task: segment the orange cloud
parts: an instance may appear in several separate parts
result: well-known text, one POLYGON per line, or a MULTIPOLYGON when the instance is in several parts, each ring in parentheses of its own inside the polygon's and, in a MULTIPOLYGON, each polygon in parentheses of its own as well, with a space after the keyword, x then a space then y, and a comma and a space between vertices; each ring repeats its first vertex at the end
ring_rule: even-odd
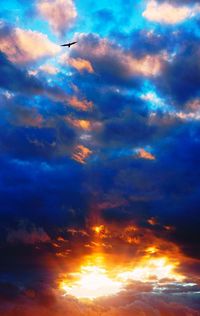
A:
POLYGON ((85 164, 86 163, 86 159, 92 154, 92 151, 88 148, 82 145, 77 145, 79 146, 76 146, 75 150, 72 156, 73 159, 82 164, 85 164))
POLYGON ((90 73, 94 73, 94 70, 91 64, 88 60, 80 58, 70 58, 69 60, 69 64, 74 68, 80 72, 83 72, 85 70, 89 72, 90 73))
POLYGON ((148 152, 145 150, 141 148, 141 150, 140 148, 137 152, 137 158, 139 158, 151 160, 155 160, 156 158, 154 155, 149 152, 148 152))
POLYGON ((90 130, 91 128, 91 122, 88 120, 79 119, 75 119, 70 117, 67 117, 66 120, 68 122, 73 126, 77 128, 79 128, 85 130, 90 130))
POLYGON ((50 26, 55 33, 59 35, 61 35, 65 34, 67 28, 71 27, 77 16, 77 12, 73 1, 71 0, 56 0, 52 1, 46 0, 39 0, 38 5, 37 7, 40 14, 48 21, 50 26))
POLYGON ((146 9, 143 13, 143 15, 146 19, 160 23, 171 24, 176 24, 184 21, 189 18, 195 13, 194 9, 190 8, 186 6, 178 6, 170 4, 166 2, 159 4, 154 0, 150 0, 147 5, 146 9))
POLYGON ((41 58, 52 56, 56 55, 60 51, 60 47, 51 42, 45 34, 36 31, 26 30, 19 28, 15 28, 9 36, 5 35, 6 36, 0 38, 1 51, 5 53, 8 57, 10 61, 17 63, 23 64, 31 62, 36 61, 41 58))
POLYGON ((80 100, 75 96, 68 98, 68 101, 70 105, 71 106, 79 110, 86 111, 90 110, 93 106, 93 103, 90 101, 84 100, 86 99, 80 100))

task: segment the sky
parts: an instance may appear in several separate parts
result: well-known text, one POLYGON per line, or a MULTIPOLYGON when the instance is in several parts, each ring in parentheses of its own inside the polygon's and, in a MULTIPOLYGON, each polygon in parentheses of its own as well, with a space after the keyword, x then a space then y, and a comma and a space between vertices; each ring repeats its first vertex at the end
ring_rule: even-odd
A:
POLYGON ((1 0, 0 7, 0 240, 0 316, 86 316, 200 316, 200 236, 199 232, 200 172, 200 5, 198 0, 131 0, 100 1, 84 0, 1 0), (59 46, 70 41, 78 42, 69 48, 59 46))

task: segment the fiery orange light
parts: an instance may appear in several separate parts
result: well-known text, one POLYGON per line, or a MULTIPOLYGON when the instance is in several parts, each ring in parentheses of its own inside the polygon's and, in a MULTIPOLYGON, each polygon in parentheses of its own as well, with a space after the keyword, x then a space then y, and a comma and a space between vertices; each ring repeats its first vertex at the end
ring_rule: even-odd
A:
POLYGON ((95 299, 99 297, 113 295, 118 293, 124 289, 129 285, 134 286, 134 282, 153 283, 159 287, 159 284, 165 282, 183 282, 185 277, 177 271, 180 263, 183 258, 178 248, 167 242, 159 240, 152 236, 148 230, 145 231, 149 238, 144 238, 139 228, 135 225, 131 224, 122 230, 118 231, 116 227, 107 227, 99 221, 96 220, 96 225, 90 225, 87 236, 91 238, 90 242, 83 245, 92 251, 92 254, 87 254, 77 260, 78 268, 64 276, 60 277, 60 289, 64 291, 64 295, 71 295, 81 299, 95 299), (124 253, 119 251, 123 245, 124 253), (108 251, 108 246, 112 247, 108 251))
POLYGON ((154 280, 158 281, 164 279, 169 279, 177 281, 183 281, 184 277, 181 275, 175 272, 175 268, 177 267, 178 263, 174 262, 170 262, 169 258, 163 257, 160 258, 150 259, 146 259, 133 269, 125 272, 120 273, 118 276, 125 282, 129 280, 139 281, 144 282, 148 282, 154 280))
POLYGON ((97 266, 84 266, 79 273, 75 273, 70 275, 79 278, 72 284, 67 284, 65 281, 61 283, 61 289, 65 291, 66 294, 74 296, 80 299, 82 298, 89 299, 94 299, 99 297, 112 295, 117 293, 121 290, 122 284, 121 282, 115 281, 108 277, 106 270, 97 266))
POLYGON ((104 258, 100 256, 93 255, 92 257, 89 257, 81 267, 79 271, 80 272, 70 273, 68 277, 60 282, 60 289, 64 291, 65 295, 71 295, 76 297, 79 299, 95 299, 99 297, 113 295, 118 293, 126 287, 130 282, 137 281, 146 283, 151 281, 158 282, 164 279, 172 280, 176 282, 182 282, 185 277, 175 271, 178 264, 177 262, 170 261, 170 259, 166 257, 154 258, 144 257, 141 262, 134 266, 125 268, 123 267, 117 268, 114 266, 105 265, 104 258))
POLYGON ((151 254, 153 254, 157 253, 158 249, 156 248, 158 247, 153 246, 149 247, 146 249, 146 253, 151 254))
POLYGON ((103 230, 104 232, 104 226, 102 225, 98 226, 93 227, 93 231, 98 234, 102 232, 103 230))

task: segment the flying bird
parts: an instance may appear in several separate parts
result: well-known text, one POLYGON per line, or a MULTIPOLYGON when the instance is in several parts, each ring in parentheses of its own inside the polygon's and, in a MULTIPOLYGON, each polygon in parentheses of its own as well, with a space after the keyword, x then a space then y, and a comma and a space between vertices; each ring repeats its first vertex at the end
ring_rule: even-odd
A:
POLYGON ((59 46, 63 46, 64 47, 65 46, 70 48, 70 46, 71 46, 77 43, 78 42, 69 42, 71 43, 67 43, 59 46))

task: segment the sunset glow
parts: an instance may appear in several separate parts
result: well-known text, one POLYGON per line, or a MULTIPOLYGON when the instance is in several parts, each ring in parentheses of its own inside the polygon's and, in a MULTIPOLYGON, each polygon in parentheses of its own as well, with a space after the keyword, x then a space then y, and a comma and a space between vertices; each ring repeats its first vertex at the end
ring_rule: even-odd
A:
POLYGON ((170 279, 176 281, 182 281, 184 278, 184 276, 180 275, 174 271, 177 265, 176 263, 172 263, 166 258, 158 258, 156 259, 151 259, 147 260, 136 267, 131 271, 121 273, 117 276, 119 277, 126 282, 126 281, 131 280, 135 280, 143 282, 148 282, 154 280, 154 281, 158 281, 164 279, 170 279))
POLYGON ((118 293, 126 287, 130 282, 135 281, 139 281, 144 283, 153 282, 158 282, 165 279, 171 280, 171 282, 181 282, 184 280, 184 276, 175 272, 178 263, 172 263, 169 259, 165 257, 160 258, 148 260, 144 258, 142 262, 131 269, 130 267, 126 269, 125 267, 121 267, 116 270, 116 267, 112 267, 108 266, 107 269, 99 266, 94 265, 82 266, 79 272, 70 273, 68 276, 68 280, 66 279, 62 280, 59 285, 60 289, 64 291, 65 295, 71 295, 76 297, 79 299, 95 299, 99 297, 106 296, 114 295, 118 293), (112 272, 115 271, 115 274, 112 272), (122 272, 120 272, 120 268, 122 272))
POLYGON ((98 0, 0 0, 0 206, 0 316, 200 316, 200 258, 199 254, 200 236, 200 54, 200 0, 98 0))
POLYGON ((66 294, 74 296, 78 298, 93 299, 103 296, 107 296, 116 294, 120 291, 122 287, 122 283, 115 281, 108 277, 105 269, 100 268, 96 266, 85 266, 87 267, 82 267, 80 273, 75 273, 71 274, 71 277, 75 277, 79 279, 70 285, 64 282, 61 283, 61 287, 66 293, 66 294))

